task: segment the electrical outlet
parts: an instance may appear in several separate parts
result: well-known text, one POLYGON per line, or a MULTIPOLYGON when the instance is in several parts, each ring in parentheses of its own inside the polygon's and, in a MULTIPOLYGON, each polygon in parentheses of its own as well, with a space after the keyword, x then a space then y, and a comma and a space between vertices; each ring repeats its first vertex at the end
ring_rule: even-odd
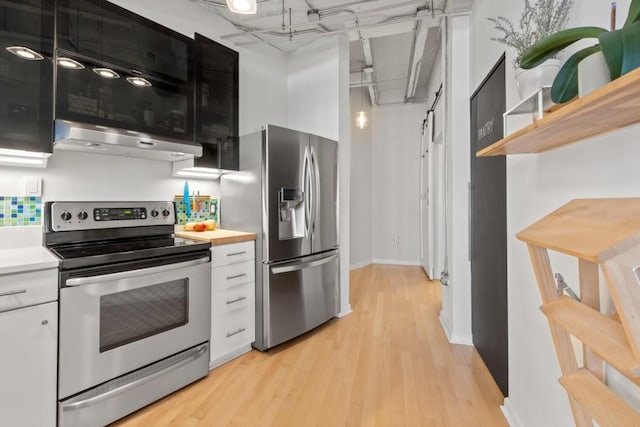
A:
POLYGON ((393 241, 394 245, 399 245, 399 240, 400 242, 399 236, 394 236, 394 240, 393 241))

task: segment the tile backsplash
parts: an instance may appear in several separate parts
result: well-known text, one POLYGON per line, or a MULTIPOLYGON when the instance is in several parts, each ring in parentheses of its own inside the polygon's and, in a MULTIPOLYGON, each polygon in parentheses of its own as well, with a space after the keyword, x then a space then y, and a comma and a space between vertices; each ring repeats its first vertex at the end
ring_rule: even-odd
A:
POLYGON ((200 204, 200 209, 191 208, 191 216, 187 218, 186 211, 186 206, 182 196, 176 196, 174 200, 176 205, 177 221, 178 225, 183 225, 189 222, 196 222, 210 219, 215 220, 218 225, 219 223, 219 217, 220 199, 216 197, 202 196, 200 204))
POLYGON ((22 226, 37 225, 41 225, 42 217, 42 202, 40 197, 0 196, 0 227, 22 226))

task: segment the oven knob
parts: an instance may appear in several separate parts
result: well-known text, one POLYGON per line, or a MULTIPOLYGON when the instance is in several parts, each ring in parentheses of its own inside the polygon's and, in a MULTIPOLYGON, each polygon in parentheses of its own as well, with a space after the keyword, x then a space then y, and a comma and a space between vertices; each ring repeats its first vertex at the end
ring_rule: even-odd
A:
POLYGON ((158 212, 157 210, 153 209, 150 213, 152 217, 157 217, 159 213, 158 212))
POLYGON ((165 209, 162 212, 163 216, 165 217, 169 216, 170 213, 169 210, 165 209))
POLYGON ((81 220, 86 220, 88 217, 88 213, 85 211, 80 211, 82 212, 78 213, 78 218, 81 220))
POLYGON ((73 215, 69 212, 66 211, 61 214, 61 216, 62 220, 67 221, 71 220, 72 216, 73 215))

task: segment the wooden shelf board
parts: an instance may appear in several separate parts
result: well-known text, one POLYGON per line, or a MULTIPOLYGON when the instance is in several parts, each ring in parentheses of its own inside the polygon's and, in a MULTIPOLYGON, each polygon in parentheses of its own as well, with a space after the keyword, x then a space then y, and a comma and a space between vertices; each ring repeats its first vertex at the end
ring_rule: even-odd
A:
POLYGON ((599 260, 598 255, 629 238, 640 233, 640 198, 629 198, 627 199, 577 199, 568 203, 517 234, 518 239, 537 246, 553 250, 597 263, 599 260))
POLYGON ((581 368, 578 372, 560 378, 561 385, 566 389, 570 396, 574 399, 597 421, 600 426, 636 426, 640 425, 640 415, 631 407, 613 392, 604 384, 588 371, 581 368))
POLYGON ((623 329, 622 324, 582 303, 567 297, 563 297, 555 301, 544 305, 540 308, 550 320, 560 326, 579 339, 601 358, 634 382, 640 385, 640 361, 635 358, 632 352, 627 338, 623 329))
POLYGON ((578 99, 524 128, 477 152, 477 157, 532 153, 539 153, 554 149, 590 137, 640 122, 640 67, 586 96, 578 99))

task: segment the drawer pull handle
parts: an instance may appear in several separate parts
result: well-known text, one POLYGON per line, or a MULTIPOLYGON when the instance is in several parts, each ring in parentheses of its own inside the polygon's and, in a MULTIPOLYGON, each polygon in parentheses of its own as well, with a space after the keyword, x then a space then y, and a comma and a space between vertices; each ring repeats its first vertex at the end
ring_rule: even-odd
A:
POLYGON ((28 291, 25 289, 20 289, 18 290, 14 290, 2 293, 0 293, 0 297, 6 296, 10 296, 20 294, 26 293, 28 291))
POLYGON ((231 280, 246 276, 248 274, 244 273, 240 273, 242 274, 239 274, 231 276, 227 276, 226 278, 227 280, 231 280))
POLYGON ((240 302, 247 299, 244 295, 233 300, 227 300, 226 303, 228 305, 233 304, 239 302, 240 302))
POLYGON ((242 255, 247 253, 247 251, 242 251, 240 252, 228 253, 226 256, 228 257, 242 255))
POLYGON ((227 333, 226 336, 226 338, 229 338, 233 336, 241 333, 245 331, 247 329, 245 328, 240 328, 236 331, 231 333, 227 333))

